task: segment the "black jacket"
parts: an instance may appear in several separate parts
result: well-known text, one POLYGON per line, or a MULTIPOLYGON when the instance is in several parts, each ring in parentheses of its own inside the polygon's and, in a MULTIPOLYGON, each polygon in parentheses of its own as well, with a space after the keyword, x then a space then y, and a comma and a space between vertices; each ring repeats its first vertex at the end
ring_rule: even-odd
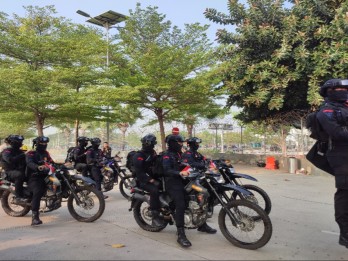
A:
POLYGON ((183 160, 184 163, 188 163, 192 168, 196 168, 197 169, 202 170, 206 169, 206 163, 205 158, 203 155, 196 151, 189 149, 191 150, 186 151, 182 156, 183 160))
POLYGON ((16 170, 24 171, 26 166, 25 153, 19 149, 17 150, 10 147, 5 149, 4 149, 1 154, 1 160, 2 166, 5 171, 16 170))
POLYGON ((165 179, 166 183, 170 186, 176 186, 180 187, 184 186, 183 178, 180 175, 180 171, 182 171, 186 166, 186 165, 182 163, 182 153, 173 152, 173 151, 168 150, 163 153, 163 166, 165 179))
POLYGON ((48 151, 40 152, 32 150, 32 151, 27 152, 26 157, 27 170, 27 174, 29 177, 33 174, 37 174, 45 176, 48 174, 47 171, 39 171, 38 168, 39 166, 44 164, 45 162, 50 163, 54 163, 48 151))
POLYGON ((103 154, 101 149, 95 149, 91 148, 86 151, 86 163, 90 166, 96 166, 100 167, 103 159, 103 154))
POLYGON ((132 159, 135 173, 137 179, 140 183, 145 184, 150 181, 153 177, 152 176, 152 169, 156 153, 154 150, 151 152, 146 152, 142 150, 141 151, 137 151, 134 155, 132 159))
POLYGON ((83 146, 77 146, 74 150, 74 158, 75 164, 78 163, 86 163, 86 148, 83 146))

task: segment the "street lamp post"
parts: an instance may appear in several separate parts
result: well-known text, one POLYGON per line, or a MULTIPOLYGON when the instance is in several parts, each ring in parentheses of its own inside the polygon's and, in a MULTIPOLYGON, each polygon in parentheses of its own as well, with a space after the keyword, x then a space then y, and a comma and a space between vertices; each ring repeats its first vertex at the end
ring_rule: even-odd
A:
MULTIPOLYGON (((120 28, 118 27, 114 27, 112 26, 116 24, 122 22, 128 17, 124 15, 110 10, 104 13, 94 17, 92 17, 87 13, 83 11, 79 10, 78 9, 76 13, 77 13, 85 17, 91 18, 87 20, 87 22, 100 26, 104 27, 106 30, 106 32, 107 50, 106 55, 106 66, 108 69, 109 65, 109 29, 112 28, 120 28)), ((110 137, 109 130, 110 128, 109 123, 109 119, 107 119, 106 125, 107 131, 106 135, 107 139, 107 142, 109 142, 109 135, 110 137)), ((108 105, 107 111, 109 114, 109 107, 108 105)))

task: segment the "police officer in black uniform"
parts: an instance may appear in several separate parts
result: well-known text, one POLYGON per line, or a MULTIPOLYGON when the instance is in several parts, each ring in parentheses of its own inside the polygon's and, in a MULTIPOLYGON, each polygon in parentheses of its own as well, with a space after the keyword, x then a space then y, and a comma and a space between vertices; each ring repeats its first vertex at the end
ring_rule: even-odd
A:
POLYGON ((31 225, 39 225, 43 223, 39 218, 39 213, 40 201, 46 190, 46 186, 45 179, 49 172, 49 168, 45 167, 45 163, 54 163, 47 149, 47 145, 49 141, 49 138, 44 136, 39 136, 33 140, 33 149, 35 146, 36 150, 32 150, 26 153, 26 157, 27 169, 27 173, 29 181, 29 187, 32 193, 32 200, 31 204, 32 216, 32 221, 31 225))
MULTIPOLYGON (((93 179, 96 183, 96 187, 100 192, 101 190, 102 175, 101 171, 103 156, 102 150, 99 147, 101 143, 101 141, 99 138, 95 137, 90 139, 91 147, 86 152, 86 161, 88 166, 88 170, 91 174, 93 179)), ((104 195, 105 200, 109 196, 104 195)))
POLYGON ((74 150, 74 156, 73 154, 74 160, 74 167, 77 171, 81 172, 83 176, 87 176, 88 174, 88 168, 86 158, 86 148, 88 144, 89 138, 82 136, 81 136, 77 138, 78 145, 74 150))
MULTIPOLYGON (((182 170, 185 168, 186 164, 183 163, 182 154, 182 148, 184 140, 181 135, 168 135, 166 141, 168 146, 168 150, 163 153, 163 164, 165 179, 166 187, 167 191, 173 200, 175 205, 175 222, 177 227, 177 231, 178 237, 177 242, 183 247, 190 247, 192 244, 187 238, 185 234, 184 225, 184 216, 186 205, 186 196, 185 185, 182 177, 188 176, 190 172, 182 170)), ((217 232, 206 224, 205 224, 198 229, 203 232, 212 233, 217 232)))
POLYGON ((189 151, 188 149, 184 154, 183 152, 183 160, 184 162, 189 164, 192 168, 195 168, 201 170, 205 170, 206 168, 206 159, 202 154, 198 152, 199 146, 199 145, 202 141, 202 140, 196 137, 192 137, 186 140, 186 141, 189 147, 189 151))
POLYGON ((335 219, 339 227, 340 231, 339 244, 348 248, 348 152, 348 79, 330 79, 320 88, 320 95, 325 98, 325 104, 317 114, 317 118, 325 132, 329 135, 328 150, 326 155, 331 168, 332 168, 335 176, 336 192, 334 198, 335 219))
POLYGON ((6 138, 10 146, 2 151, 2 166, 11 181, 15 182, 15 192, 16 200, 15 198, 16 203, 25 203, 26 199, 24 198, 23 189, 23 184, 25 180, 25 170, 26 166, 25 153, 20 149, 23 144, 24 137, 21 135, 10 135, 6 138))
POLYGON ((153 147, 157 144, 156 137, 152 134, 148 134, 141 138, 142 148, 141 150, 136 152, 133 157, 134 170, 139 187, 149 192, 150 194, 150 208, 152 215, 152 226, 162 226, 164 223, 162 218, 161 220, 159 211, 160 207, 159 194, 159 188, 160 182, 153 177, 152 169, 154 162, 154 160, 157 154, 153 147))

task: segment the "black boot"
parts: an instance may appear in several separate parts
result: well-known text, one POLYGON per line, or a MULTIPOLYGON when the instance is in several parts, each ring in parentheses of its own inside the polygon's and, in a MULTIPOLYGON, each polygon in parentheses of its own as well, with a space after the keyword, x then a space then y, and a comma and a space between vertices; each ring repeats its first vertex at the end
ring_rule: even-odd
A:
POLYGON ((39 218, 39 212, 37 211, 32 211, 32 221, 31 225, 33 226, 42 224, 43 223, 39 218))
POLYGON ((152 226, 155 226, 160 227, 164 225, 164 221, 163 220, 160 216, 159 214, 160 214, 158 210, 154 210, 150 211, 152 212, 152 226))
POLYGON ((346 247, 347 249, 348 247, 348 234, 341 234, 339 238, 339 244, 346 247))
POLYGON ((177 230, 178 237, 177 241, 181 246, 187 248, 185 247, 190 247, 192 245, 190 241, 186 238, 185 231, 183 227, 178 227, 177 230))
POLYGON ((198 228, 197 230, 201 232, 205 232, 209 234, 214 234, 218 231, 217 230, 212 228, 208 225, 206 224, 208 223, 205 223, 199 227, 198 228))

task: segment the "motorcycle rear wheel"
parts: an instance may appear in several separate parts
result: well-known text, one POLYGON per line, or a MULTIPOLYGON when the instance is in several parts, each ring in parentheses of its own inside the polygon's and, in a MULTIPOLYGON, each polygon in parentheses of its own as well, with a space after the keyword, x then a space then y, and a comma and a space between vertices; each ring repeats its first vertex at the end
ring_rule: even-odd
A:
POLYGON ((85 186, 81 187, 76 187, 75 192, 83 203, 79 206, 72 193, 70 195, 67 202, 68 210, 72 217, 81 222, 92 222, 100 218, 103 213, 105 209, 105 200, 102 193, 93 187, 89 186, 85 186))
POLYGON ((134 178, 132 176, 128 176, 126 177, 121 179, 119 183, 119 189, 122 196, 128 200, 130 200, 131 196, 131 191, 130 191, 132 187, 136 186, 136 182, 134 178))
POLYGON ((221 209, 219 214, 218 221, 220 229, 225 238, 229 241, 234 245, 241 248, 253 250, 260 248, 267 244, 270 239, 272 235, 272 224, 270 218, 262 208, 252 203, 247 200, 234 200, 229 202, 226 206, 229 210, 233 213, 237 220, 241 222, 239 226, 236 226, 232 221, 224 209, 224 208, 221 209), (255 220, 254 216, 258 216, 259 217, 255 220))
POLYGON ((4 211, 7 215, 14 217, 20 217, 24 216, 30 211, 31 207, 32 206, 27 206, 14 204, 15 195, 9 191, 4 191, 2 194, 1 200, 1 204, 4 211))
POLYGON ((157 227, 159 226, 152 226, 152 218, 150 215, 150 211, 148 202, 137 200, 134 205, 133 210, 133 215, 137 224, 144 230, 152 232, 157 232, 161 231, 166 227, 168 223, 166 221, 163 226, 157 227))

